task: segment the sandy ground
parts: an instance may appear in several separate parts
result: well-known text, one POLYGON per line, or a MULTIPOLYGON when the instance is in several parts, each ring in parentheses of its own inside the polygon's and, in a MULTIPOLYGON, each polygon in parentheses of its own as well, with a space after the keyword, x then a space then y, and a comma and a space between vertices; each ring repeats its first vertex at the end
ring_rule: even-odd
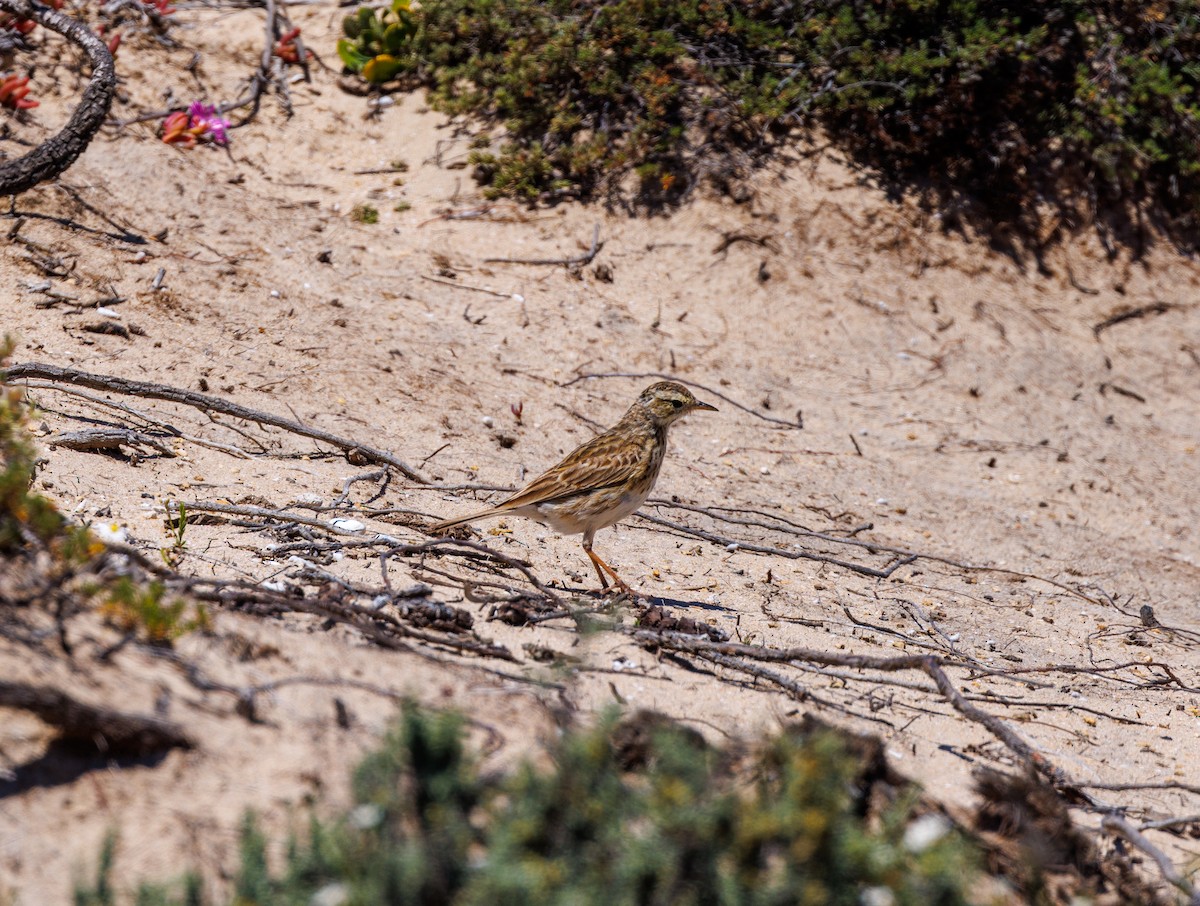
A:
MULTIPOLYGON (((1002 696, 981 704, 1083 782, 1190 782, 1200 775, 1200 671, 1197 619, 1200 409, 1200 267, 1163 247, 1110 260, 1093 236, 1078 237, 1049 254, 1046 272, 993 251, 982 238, 946 234, 914 205, 892 201, 831 155, 758 175, 750 203, 702 195, 670 217, 635 218, 580 204, 540 210, 483 202, 465 166, 469 138, 411 94, 368 119, 368 100, 339 91, 334 75, 316 68, 314 85, 294 84, 292 119, 269 97, 254 124, 235 131, 231 151, 164 147, 147 124, 104 133, 61 181, 18 198, 19 234, 71 268, 53 289, 85 301, 118 294, 118 324, 141 329, 127 338, 86 332, 102 315, 47 301, 29 245, 9 240, 0 259, 5 329, 19 339, 15 358, 205 391, 387 449, 441 483, 515 486, 618 417, 655 373, 675 375, 721 409, 677 425, 651 514, 736 541, 818 553, 881 569, 894 555, 845 543, 848 538, 923 554, 882 580, 834 564, 733 550, 635 518, 599 536, 596 548, 636 587, 678 615, 709 622, 745 643, 885 654, 933 649, 998 669, 1067 667, 1018 677, 955 672, 964 692, 1002 696), (552 258, 583 254, 598 223, 602 249, 583 269, 484 262, 487 257, 552 258), (833 541, 730 522, 754 511, 788 519, 833 541), (1166 310, 1094 330, 1114 313, 1162 302, 1166 310), (356 223, 350 211, 367 202, 381 211, 378 224, 356 223), (1150 604, 1160 627, 1143 626, 1141 606, 1150 604), (731 508, 713 516, 680 506, 731 508)), ((16 713, 0 721, 0 902, 61 903, 110 828, 119 828, 118 881, 171 877, 193 864, 219 883, 236 864, 236 824, 250 806, 275 830, 346 801, 346 770, 386 727, 396 700, 354 686, 286 685, 263 701, 261 725, 239 718, 229 697, 196 690, 168 665, 132 648, 86 674, 55 658, 0 646, 0 673, 64 685, 83 697, 150 712, 157 702, 203 741, 198 750, 131 765, 65 764, 49 756, 46 728, 16 713)), ((813 695, 808 701, 718 667, 688 671, 612 631, 581 637, 569 619, 516 628, 493 620, 452 586, 435 593, 476 613, 478 634, 516 653, 518 664, 383 651, 346 630, 217 611, 214 633, 183 638, 176 649, 231 685, 302 676, 356 680, 476 716, 489 760, 502 766, 531 751, 571 712, 579 721, 615 700, 681 717, 714 738, 767 730, 804 712, 882 735, 897 766, 950 805, 969 805, 973 768, 1013 762, 987 730, 956 715, 918 674, 903 677, 914 689, 856 675, 782 668, 813 695), (575 669, 549 668, 527 654, 530 644, 579 658, 575 669)), ((121 526, 151 553, 168 542, 161 500, 284 505, 336 498, 347 478, 369 470, 310 442, 167 404, 120 398, 204 440, 243 448, 250 458, 183 441, 176 457, 123 458, 48 448, 37 485, 76 517, 121 526)), ((123 47, 124 118, 207 89, 223 100, 256 64, 261 23, 256 12, 181 11, 180 48, 123 47), (195 78, 183 69, 197 49, 203 56, 195 78)), ((585 589, 595 580, 577 541, 513 518, 478 525, 478 539, 529 562, 542 580, 585 589)), ((184 571, 272 579, 289 565, 262 556, 274 537, 221 522, 188 526, 184 571)), ((395 481, 373 504, 444 519, 490 497, 395 481)), ((121 414, 46 389, 32 390, 41 435, 123 420, 121 414)), ((1196 813, 1196 798, 1173 789, 1097 794, 1143 821, 1196 813)), ((330 61, 339 13, 327 3, 293 11, 311 45, 330 61)), ((354 582, 378 579, 378 562, 348 556, 322 567, 354 582)), ((67 88, 19 129, 30 140, 55 128, 67 88)), ((1197 858, 1194 840, 1156 834, 1181 865, 1197 858)), ((358 515, 369 529, 420 541, 419 529, 358 515)), ((392 583, 429 578, 400 562, 392 583)))

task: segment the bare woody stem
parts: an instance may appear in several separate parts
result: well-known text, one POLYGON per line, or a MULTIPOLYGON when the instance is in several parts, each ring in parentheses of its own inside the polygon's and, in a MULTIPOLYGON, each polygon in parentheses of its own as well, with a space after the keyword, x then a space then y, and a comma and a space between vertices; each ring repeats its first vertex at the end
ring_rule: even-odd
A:
POLYGON ((388 452, 282 417, 243 406, 225 399, 165 385, 85 372, 42 363, 24 363, 9 367, 6 371, 8 381, 17 381, 31 378, 150 399, 167 401, 279 428, 292 433, 335 446, 366 461, 393 467, 407 478, 421 484, 430 484, 429 479, 388 452))
POLYGON ((0 9, 18 17, 31 20, 60 35, 87 54, 93 69, 92 75, 79 104, 63 129, 18 159, 0 164, 0 195, 15 195, 25 192, 39 183, 54 178, 71 166, 87 147, 105 120, 112 102, 116 85, 114 61, 106 45, 82 23, 35 0, 0 0, 0 9))

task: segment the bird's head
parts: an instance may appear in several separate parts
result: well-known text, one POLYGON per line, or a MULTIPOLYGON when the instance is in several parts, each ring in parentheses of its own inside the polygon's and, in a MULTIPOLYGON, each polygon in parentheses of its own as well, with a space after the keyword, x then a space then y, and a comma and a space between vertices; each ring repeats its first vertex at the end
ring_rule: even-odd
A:
POLYGON ((644 390, 635 404, 643 408, 655 424, 664 427, 671 424, 690 412, 698 410, 718 411, 714 406, 697 400, 689 389, 678 383, 666 381, 654 384, 644 390))

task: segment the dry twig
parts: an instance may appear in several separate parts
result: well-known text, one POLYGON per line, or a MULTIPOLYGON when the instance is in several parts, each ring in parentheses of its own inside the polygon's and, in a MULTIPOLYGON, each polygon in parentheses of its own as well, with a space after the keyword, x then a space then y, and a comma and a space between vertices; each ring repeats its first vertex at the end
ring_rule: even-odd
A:
POLYGON ((158 399, 189 406, 211 413, 218 413, 282 429, 291 433, 330 444, 347 452, 348 458, 392 466, 411 480, 423 484, 430 484, 430 480, 390 453, 295 421, 240 405, 221 398, 166 385, 86 372, 42 363, 22 363, 7 368, 7 380, 12 381, 34 378, 53 384, 60 383, 151 399, 158 399))
POLYGON ((1119 836, 1133 846, 1153 859, 1164 879, 1183 893, 1188 899, 1189 906, 1200 906, 1200 892, 1191 881, 1183 876, 1164 853, 1150 842, 1143 834, 1118 815, 1114 813, 1104 816, 1101 825, 1103 829, 1119 836))
POLYGON ((591 245, 588 251, 580 255, 556 259, 526 259, 495 257, 483 259, 485 263, 499 263, 556 266, 585 266, 593 260, 603 246, 603 242, 599 242, 600 224, 595 224, 591 245))

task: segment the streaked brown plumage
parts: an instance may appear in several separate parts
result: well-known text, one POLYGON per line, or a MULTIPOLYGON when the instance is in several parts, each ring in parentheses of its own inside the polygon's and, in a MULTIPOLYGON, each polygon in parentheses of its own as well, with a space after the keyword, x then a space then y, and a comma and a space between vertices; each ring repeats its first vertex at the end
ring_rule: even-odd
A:
POLYGON ((715 407, 698 401, 687 388, 675 382, 660 382, 646 388, 617 424, 578 447, 561 462, 497 505, 464 517, 443 521, 430 526, 434 533, 491 516, 513 514, 530 518, 547 525, 562 534, 583 533, 582 545, 597 572, 603 588, 608 588, 607 572, 624 592, 632 590, 591 548, 595 532, 632 514, 641 506, 656 482, 666 450, 668 426, 693 410, 717 411, 715 407))

